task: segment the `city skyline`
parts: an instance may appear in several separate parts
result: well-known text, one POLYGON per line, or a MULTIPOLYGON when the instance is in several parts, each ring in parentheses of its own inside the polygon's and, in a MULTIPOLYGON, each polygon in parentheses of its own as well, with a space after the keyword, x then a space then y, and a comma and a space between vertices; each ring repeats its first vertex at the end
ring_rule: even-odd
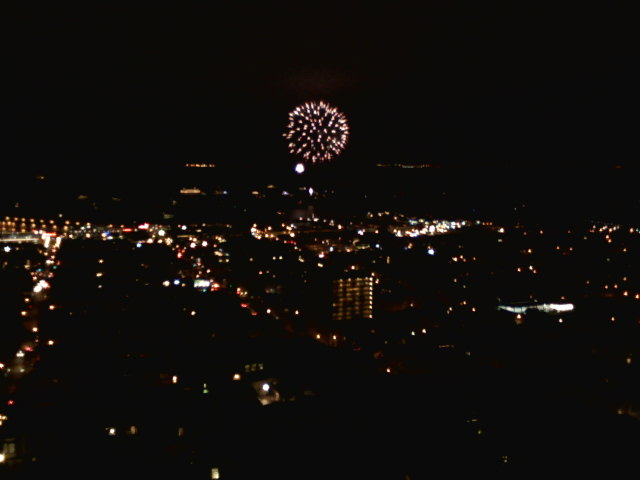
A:
POLYGON ((566 7, 555 4, 428 0, 419 6, 402 1, 386 5, 328 0, 320 3, 276 2, 138 6, 96 2, 72 8, 20 4, 3 17, 8 86, 1 92, 3 183, 0 193, 0 476, 4 480, 55 478, 179 478, 188 480, 321 479, 421 480, 454 476, 525 477, 531 474, 578 476, 600 470, 609 478, 626 478, 636 467, 640 417, 640 235, 637 151, 632 134, 635 92, 632 16, 616 5, 566 7))

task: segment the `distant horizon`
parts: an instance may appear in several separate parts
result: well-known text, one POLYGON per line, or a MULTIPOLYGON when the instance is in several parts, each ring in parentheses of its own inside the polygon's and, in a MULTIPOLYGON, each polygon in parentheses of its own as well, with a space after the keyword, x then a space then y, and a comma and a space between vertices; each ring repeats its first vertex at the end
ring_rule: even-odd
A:
MULTIPOLYGON (((523 159, 516 160, 496 159, 465 159, 428 158, 423 160, 385 156, 352 158, 348 153, 331 161, 313 164, 294 157, 287 157, 284 153, 278 162, 251 164, 249 169, 283 171, 292 170, 297 163, 304 163, 306 172, 347 168, 389 168, 413 165, 420 165, 424 168, 498 168, 551 170, 569 168, 583 168, 587 170, 633 168, 640 167, 640 161, 623 159, 604 159, 598 162, 577 159, 547 160, 523 159)), ((195 157, 181 158, 177 156, 154 161, 153 156, 143 155, 100 155, 82 161, 80 159, 64 165, 53 160, 47 161, 20 161, 15 159, 7 161, 13 162, 12 169, 27 174, 56 173, 67 174, 76 171, 90 170, 113 171, 137 171, 153 173, 153 168, 166 169, 185 169, 194 168, 188 164, 208 164, 214 166, 209 168, 221 170, 238 168, 246 170, 248 157, 244 159, 229 160, 229 157, 215 158, 195 157)))
MULTIPOLYGON (((210 194, 216 188, 228 189, 235 199, 245 202, 252 190, 274 185, 278 189, 294 189, 311 186, 316 190, 335 190, 335 199, 330 202, 336 209, 343 210, 346 202, 354 208, 395 208, 441 215, 437 212, 456 212, 460 218, 510 218, 514 221, 519 215, 524 220, 564 219, 568 221, 591 218, 604 221, 622 221, 635 224, 640 205, 635 186, 637 166, 617 168, 613 165, 593 165, 559 164, 537 168, 528 167, 520 163, 508 165, 469 164, 465 166, 448 164, 425 168, 379 167, 372 165, 349 165, 339 161, 328 164, 313 166, 302 174, 295 174, 293 165, 248 172, 242 165, 227 165, 211 168, 188 168, 178 164, 158 166, 147 172, 143 169, 128 169, 122 165, 109 165, 110 169, 87 168, 69 175, 62 169, 51 168, 48 172, 22 172, 0 194, 4 207, 0 214, 12 215, 14 203, 21 202, 24 206, 46 202, 48 208, 62 208, 71 211, 81 207, 79 196, 83 195, 100 204, 104 208, 125 212, 127 204, 138 211, 137 218, 160 214, 169 198, 181 199, 180 189, 197 187, 210 194), (119 205, 109 205, 111 196, 122 198, 119 205)), ((200 208, 209 209, 205 200, 200 208)))

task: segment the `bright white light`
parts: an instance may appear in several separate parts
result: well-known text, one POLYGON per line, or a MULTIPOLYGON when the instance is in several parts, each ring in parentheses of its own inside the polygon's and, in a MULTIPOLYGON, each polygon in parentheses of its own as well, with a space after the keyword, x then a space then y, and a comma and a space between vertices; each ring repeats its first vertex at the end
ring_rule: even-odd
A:
POLYGON ((308 191, 309 195, 313 195, 314 191, 312 187, 309 187, 308 191))
POLYGON ((527 309, 531 309, 546 312, 563 312, 570 311, 574 309, 574 305, 570 303, 560 304, 554 303, 549 304, 531 305, 511 306, 499 305, 498 308, 500 310, 505 310, 514 313, 526 313, 527 309))
POLYGON ((158 235, 160 236, 164 236, 166 232, 162 229, 158 231, 158 235))
POLYGON ((264 383, 262 386, 262 390, 265 392, 268 392, 270 389, 270 387, 268 383, 264 383))
POLYGON ((16 357, 21 358, 25 356, 24 352, 21 350, 20 350, 16 353, 16 357))
POLYGON ((549 304, 549 308, 550 308, 559 312, 562 311, 570 311, 574 309, 574 305, 569 303, 567 304, 549 304))
POLYGON ((433 255, 435 254, 435 250, 433 248, 429 248, 427 251, 427 252, 429 255, 433 255))
POLYGON ((295 169, 296 173, 300 174, 304 172, 305 170, 305 168, 303 164, 302 163, 298 163, 297 165, 296 163, 295 169))
POLYGON ((5 459, 5 455, 2 453, 0 453, 0 463, 4 463, 5 459))
POLYGON ((173 284, 177 286, 178 285, 180 285, 180 281, 181 280, 178 279, 174 280, 173 284))
POLYGON ((4 249, 4 251, 8 253, 9 252, 11 251, 11 247, 9 246, 5 246, 4 249))

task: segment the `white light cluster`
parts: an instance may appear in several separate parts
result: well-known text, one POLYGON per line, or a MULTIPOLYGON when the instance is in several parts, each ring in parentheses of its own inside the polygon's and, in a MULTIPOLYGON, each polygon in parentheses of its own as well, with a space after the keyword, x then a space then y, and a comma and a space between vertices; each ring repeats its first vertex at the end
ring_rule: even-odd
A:
POLYGON ((559 304, 561 303, 544 303, 546 304, 532 305, 521 305, 517 306, 505 305, 499 305, 497 310, 504 310, 513 313, 517 313, 519 314, 524 313, 528 310, 536 310, 551 313, 555 313, 571 311, 574 309, 574 305, 571 303, 559 304))
POLYGON ((456 229, 469 225, 467 221, 428 220, 420 219, 409 219, 407 222, 409 226, 392 227, 391 232, 398 237, 409 237, 413 238, 424 235, 431 235, 444 234, 456 229))

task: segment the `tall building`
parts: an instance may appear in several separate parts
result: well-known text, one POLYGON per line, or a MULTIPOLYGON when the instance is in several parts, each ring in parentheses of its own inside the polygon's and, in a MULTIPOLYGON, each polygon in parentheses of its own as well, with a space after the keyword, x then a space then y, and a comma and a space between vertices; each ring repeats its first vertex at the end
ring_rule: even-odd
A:
POLYGON ((373 318, 373 295, 374 273, 370 276, 353 276, 334 280, 332 288, 332 318, 337 321, 354 319, 373 318))

